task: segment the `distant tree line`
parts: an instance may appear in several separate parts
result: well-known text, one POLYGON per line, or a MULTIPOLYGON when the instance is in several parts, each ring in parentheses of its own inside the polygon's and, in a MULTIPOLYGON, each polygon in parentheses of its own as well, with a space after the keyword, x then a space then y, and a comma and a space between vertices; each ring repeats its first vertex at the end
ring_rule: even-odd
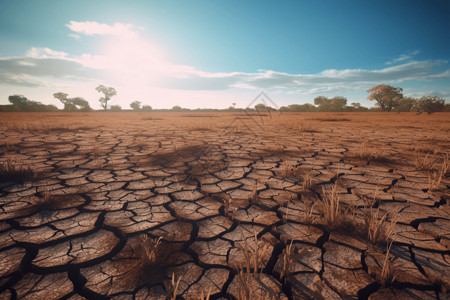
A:
POLYGON ((438 97, 428 96, 424 96, 419 99, 417 99, 410 97, 405 97, 402 93, 403 89, 401 88, 393 87, 389 85, 382 84, 373 87, 367 91, 369 93, 368 99, 377 101, 376 105, 380 111, 386 111, 407 112, 411 111, 420 113, 423 112, 431 113, 435 112, 450 111, 450 104, 445 104, 445 100, 438 97))
POLYGON ((3 105, 1 111, 19 111, 42 112, 47 112, 58 111, 57 107, 53 105, 46 105, 40 102, 34 101, 29 99, 22 95, 12 95, 7 98, 12 105, 3 105))
MULTIPOLYGON (((293 104, 279 108, 280 112, 362 112, 366 111, 407 112, 425 112, 429 113, 446 111, 450 111, 450 104, 446 104, 444 99, 438 97, 428 96, 424 96, 418 99, 407 97, 402 94, 402 88, 395 87, 383 84, 372 87, 368 90, 369 96, 366 98, 372 101, 376 101, 375 107, 371 108, 364 107, 358 102, 353 102, 348 107, 346 98, 341 96, 330 98, 323 96, 319 96, 314 99, 314 104, 293 104)), ((0 105, 0 111, 60 111, 55 105, 46 105, 36 101, 30 100, 22 95, 13 95, 8 98, 11 105, 0 105)), ((92 111, 88 101, 80 97, 71 98, 65 93, 59 92, 52 95, 64 105, 63 111, 75 112, 76 111, 81 111, 85 112, 92 111)), ((99 101, 104 111, 120 111, 123 109, 118 105, 109 105, 111 98, 117 94, 116 88, 99 85, 95 90, 104 95, 99 101)), ((262 104, 258 104, 253 108, 236 108, 234 104, 224 111, 251 111, 260 112, 277 111, 277 109, 262 104)), ((142 105, 142 101, 131 101, 130 108, 134 111, 151 111, 152 107, 148 105, 142 105)), ((159 111, 173 111, 177 112, 190 111, 192 110, 177 105, 169 109, 159 109, 159 111)), ((193 111, 223 111, 223 109, 196 109, 193 111)))

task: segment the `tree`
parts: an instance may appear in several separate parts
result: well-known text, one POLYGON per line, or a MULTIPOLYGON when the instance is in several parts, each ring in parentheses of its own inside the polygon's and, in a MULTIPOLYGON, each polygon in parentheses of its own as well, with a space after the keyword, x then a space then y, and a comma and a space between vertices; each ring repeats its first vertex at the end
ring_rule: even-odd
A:
POLYGON ((110 101, 113 96, 117 95, 117 91, 112 87, 107 87, 103 85, 100 85, 96 87, 96 91, 100 93, 102 93, 106 96, 100 98, 99 101, 101 104, 104 110, 107 110, 108 101, 110 101))
POLYGON ((369 109, 363 106, 358 102, 352 102, 351 105, 346 107, 346 111, 366 111, 369 109))
POLYGON ((399 100, 397 106, 393 107, 392 111, 399 112, 410 112, 415 104, 417 100, 411 97, 404 97, 400 99, 399 100))
POLYGON ((345 108, 347 101, 348 100, 344 97, 340 96, 337 96, 331 99, 330 100, 331 111, 343 111, 345 108))
POLYGON ((57 111, 58 109, 53 105, 46 105, 42 103, 36 101, 30 100, 24 96, 22 95, 13 95, 8 97, 8 99, 12 105, 13 106, 12 110, 15 111, 36 111, 34 112, 43 111, 57 111))
POLYGON ((445 107, 445 100, 438 97, 425 96, 415 101, 412 107, 412 111, 421 112, 426 112, 430 114, 434 112, 437 112, 444 111, 445 107))
POLYGON ((12 95, 8 97, 9 102, 21 110, 27 106, 27 104, 30 100, 25 97, 26 96, 20 95, 12 95))
POLYGON ((121 111, 122 109, 120 105, 112 105, 111 107, 110 105, 110 110, 113 111, 121 111))
POLYGON ((70 98, 71 103, 76 106, 78 110, 86 112, 87 111, 91 111, 92 109, 87 101, 83 98, 80 97, 70 98))
POLYGON ((314 99, 314 104, 318 105, 318 109, 321 111, 341 111, 345 110, 345 105, 346 107, 347 100, 345 97, 339 96, 329 99, 327 97, 323 96, 319 96, 314 99))
POLYGON ((52 94, 54 97, 59 100, 64 104, 64 110, 67 111, 91 111, 92 109, 89 104, 84 98, 78 97, 72 98, 68 98, 68 94, 60 92, 52 94))
POLYGON ((130 105, 131 108, 136 111, 139 110, 140 110, 141 106, 141 102, 139 101, 133 101, 130 105))
POLYGON ((276 111, 275 109, 269 106, 263 105, 265 104, 260 103, 260 104, 255 105, 255 107, 254 107, 256 111, 261 112, 265 112, 276 111))
POLYGON ((287 109, 284 111, 299 112, 309 112, 317 110, 315 109, 317 108, 313 105, 308 103, 300 105, 301 104, 294 104, 288 105, 287 109))
POLYGON ((153 108, 149 105, 143 105, 142 108, 143 111, 151 111, 152 109, 153 108))
POLYGON ((53 95, 56 99, 60 100, 65 106, 67 104, 69 99, 68 98, 68 94, 60 92, 56 93, 54 93, 53 95))
POLYGON ((358 102, 352 102, 351 105, 355 110, 356 108, 356 110, 361 108, 361 104, 358 102))
POLYGON ((319 110, 325 110, 329 105, 329 99, 327 97, 323 96, 319 96, 314 99, 314 104, 317 105, 319 110))
POLYGON ((371 94, 366 99, 378 101, 377 102, 382 111, 390 111, 396 106, 398 106, 399 102, 403 97, 402 90, 404 89, 400 88, 393 87, 389 85, 381 84, 383 85, 378 85, 371 88, 366 91, 371 94))

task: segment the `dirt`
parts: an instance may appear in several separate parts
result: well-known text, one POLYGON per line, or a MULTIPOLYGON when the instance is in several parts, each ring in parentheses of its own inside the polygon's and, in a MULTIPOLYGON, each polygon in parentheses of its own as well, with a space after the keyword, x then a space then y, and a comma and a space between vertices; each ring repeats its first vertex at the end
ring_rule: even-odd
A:
POLYGON ((436 115, 348 113, 334 117, 330 114, 281 114, 274 112, 263 115, 227 113, 154 113, 88 113, 79 118, 75 113, 53 120, 51 114, 44 115, 50 125, 40 129, 43 116, 36 114, 3 114, 0 129, 0 163, 11 159, 17 168, 29 168, 22 179, 15 174, 13 182, 4 176, 0 186, 0 299, 16 298, 25 299, 59 298, 72 299, 163 299, 170 293, 172 276, 178 284, 175 293, 183 299, 199 299, 202 292, 212 299, 243 298, 246 292, 241 280, 249 271, 248 284, 252 298, 272 299, 410 299, 446 299, 450 285, 450 179, 447 172, 441 173, 446 153, 450 149, 449 114, 436 115), (351 209, 352 223, 341 228, 327 225, 319 204, 333 187, 345 214, 351 209), (385 241, 375 242, 360 234, 364 215, 369 210, 378 211, 378 217, 387 216, 380 230, 391 233, 385 241), (281 121, 307 123, 313 118, 314 130, 294 130, 281 121), (246 255, 257 252, 259 266, 247 271, 246 255), (146 251, 160 238, 155 258, 149 259, 146 251), (289 265, 285 261, 286 249, 292 245, 289 265))

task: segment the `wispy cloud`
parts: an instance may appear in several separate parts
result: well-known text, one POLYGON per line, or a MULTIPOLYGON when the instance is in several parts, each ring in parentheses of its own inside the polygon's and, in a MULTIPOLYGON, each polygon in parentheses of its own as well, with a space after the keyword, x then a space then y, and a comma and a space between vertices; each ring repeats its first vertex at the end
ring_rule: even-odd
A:
POLYGON ((45 48, 33 47, 27 51, 26 55, 27 57, 36 58, 50 58, 61 59, 65 59, 69 57, 69 54, 65 52, 60 51, 56 51, 49 48, 45 48))
POLYGON ((419 50, 415 50, 415 51, 410 52, 403 54, 402 54, 398 57, 390 61, 386 62, 387 65, 391 65, 397 63, 406 61, 411 59, 415 56, 421 52, 419 50))
POLYGON ((112 25, 90 21, 80 22, 74 21, 70 21, 69 24, 66 24, 67 27, 74 32, 81 34, 92 36, 93 35, 106 35, 117 36, 125 38, 137 38, 140 34, 134 30, 134 26, 130 24, 116 23, 112 25))
MULTIPOLYGON (((134 74, 133 81, 141 74, 140 83, 146 85, 173 89, 196 90, 223 90, 231 88, 252 89, 285 89, 290 92, 295 91, 299 93, 308 94, 345 91, 350 87, 352 90, 360 86, 383 83, 391 84, 414 80, 427 81, 450 78, 450 71, 445 60, 433 60, 415 61, 385 68, 372 70, 364 69, 346 69, 342 70, 328 69, 316 74, 294 74, 279 72, 271 70, 259 70, 253 73, 236 72, 222 73, 206 72, 191 66, 177 65, 166 62, 156 61, 151 58, 129 56, 132 61, 125 59, 124 64, 115 67, 125 75, 134 74), (140 70, 135 69, 139 66, 140 70)), ((52 78, 70 78, 107 80, 117 58, 113 56, 84 54, 79 56, 73 56, 67 53, 46 48, 40 48, 32 47, 25 57, 4 58, 0 59, 0 78, 10 77, 8 83, 37 85, 43 77, 52 78), (11 75, 22 76, 20 80, 13 80, 11 75)))

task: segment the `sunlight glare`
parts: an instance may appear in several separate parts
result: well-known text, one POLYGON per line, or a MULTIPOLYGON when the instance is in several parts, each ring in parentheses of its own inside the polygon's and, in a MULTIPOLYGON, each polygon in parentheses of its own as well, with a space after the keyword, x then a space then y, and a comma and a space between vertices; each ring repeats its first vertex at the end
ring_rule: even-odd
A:
POLYGON ((125 86, 147 86, 160 81, 165 69, 167 65, 167 60, 162 50, 148 42, 137 39, 129 39, 125 40, 116 40, 108 42, 105 47, 106 64, 107 75, 112 82, 125 86))

